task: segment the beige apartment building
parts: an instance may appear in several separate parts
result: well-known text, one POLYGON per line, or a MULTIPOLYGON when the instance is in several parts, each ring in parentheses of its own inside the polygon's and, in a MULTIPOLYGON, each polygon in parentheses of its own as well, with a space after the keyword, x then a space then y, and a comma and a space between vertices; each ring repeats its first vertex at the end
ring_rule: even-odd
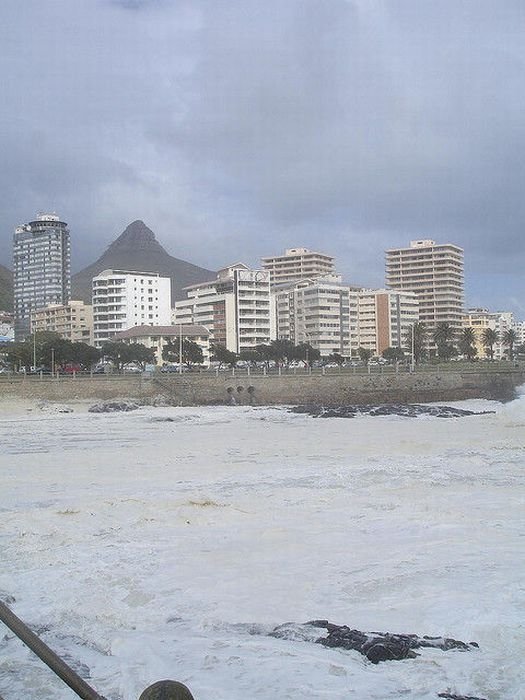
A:
POLYGON ((380 356, 385 349, 392 347, 407 349, 405 339, 412 325, 419 320, 419 304, 416 293, 389 290, 360 290, 358 297, 358 346, 372 351, 373 355, 380 356))
POLYGON ((115 334, 114 340, 130 344, 137 343, 155 351, 156 365, 163 365, 162 353, 168 343, 176 344, 182 340, 189 340, 196 343, 201 349, 203 354, 203 364, 208 367, 210 360, 209 341, 210 333, 204 326, 179 324, 180 325, 157 326, 143 325, 133 327, 115 334))
POLYGON ((497 333, 499 340, 493 345, 494 355, 494 359, 500 360, 506 355, 507 348, 502 341, 505 332, 510 329, 514 329, 519 333, 520 324, 516 323, 512 312, 492 312, 485 308, 471 308, 466 311, 463 317, 462 324, 463 327, 471 327, 475 333, 475 344, 478 358, 487 358, 489 354, 483 342, 483 333, 488 327, 497 333))
POLYGON ((419 320, 425 324, 431 334, 440 322, 447 322, 457 329, 461 328, 464 311, 464 272, 463 249, 451 243, 439 244, 429 239, 411 241, 409 248, 390 249, 386 251, 386 288, 416 293, 419 303, 419 320))
POLYGON ((210 341, 224 346, 231 351, 239 353, 245 350, 251 350, 260 344, 267 344, 275 337, 272 322, 270 290, 270 272, 263 270, 253 270, 241 262, 218 270, 216 279, 185 288, 187 299, 176 302, 172 317, 172 323, 177 324, 181 323, 205 326, 211 333, 210 341))
POLYGON ((333 257, 322 253, 311 251, 306 248, 291 248, 284 251, 284 255, 262 258, 262 268, 270 272, 270 281, 272 286, 283 284, 309 278, 310 279, 331 274, 335 272, 334 261, 333 257))
POLYGON ((82 342, 93 345, 93 314, 91 305, 86 304, 82 301, 72 300, 66 305, 52 305, 31 312, 30 322, 31 326, 31 332, 50 331, 58 333, 63 337, 73 342, 82 342))
POLYGON ((306 279, 274 289, 276 334, 278 339, 287 339, 295 344, 308 343, 314 348, 319 350, 322 357, 326 358, 333 353, 338 353, 344 357, 356 356, 358 345, 357 326, 358 288, 342 284, 340 276, 330 275, 322 278, 306 279))

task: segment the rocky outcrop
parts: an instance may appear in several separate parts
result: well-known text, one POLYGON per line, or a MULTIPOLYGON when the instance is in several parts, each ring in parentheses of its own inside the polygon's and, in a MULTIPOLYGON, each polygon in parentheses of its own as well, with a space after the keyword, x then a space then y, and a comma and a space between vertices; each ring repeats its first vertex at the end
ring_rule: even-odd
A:
POLYGON ((346 405, 338 407, 325 407, 321 405, 307 405, 292 407, 290 411, 296 413, 305 413, 315 417, 330 418, 334 417, 343 418, 352 418, 363 415, 372 416, 388 416, 392 415, 408 417, 430 416, 440 418, 456 418, 475 415, 481 415, 495 412, 493 411, 483 411, 479 412, 447 406, 433 406, 417 404, 394 404, 366 405, 346 405))
POLYGON ((139 404, 128 400, 112 400, 95 404, 88 409, 88 412, 95 413, 127 412, 136 410, 139 408, 139 404))
POLYGON ((392 634, 388 632, 363 632, 344 625, 337 625, 324 620, 314 620, 299 626, 293 623, 287 623, 276 628, 269 634, 274 637, 297 640, 298 639, 309 640, 327 647, 358 651, 374 664, 384 661, 415 658, 419 655, 413 650, 427 647, 436 648, 446 651, 453 650, 467 651, 479 647, 476 642, 464 642, 450 638, 440 637, 418 636, 414 634, 392 634), (312 636, 312 630, 324 629, 328 632, 326 636, 312 636))

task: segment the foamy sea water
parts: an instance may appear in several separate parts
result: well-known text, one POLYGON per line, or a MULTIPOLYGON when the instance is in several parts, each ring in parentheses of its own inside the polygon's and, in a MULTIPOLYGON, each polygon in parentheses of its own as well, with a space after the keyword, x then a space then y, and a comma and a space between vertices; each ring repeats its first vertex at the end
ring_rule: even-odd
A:
MULTIPOLYGON (((11 608, 108 700, 135 700, 149 683, 168 677, 186 682, 198 700, 396 699, 429 700, 446 691, 498 700, 525 699, 525 526, 525 397, 505 405, 484 401, 453 404, 496 413, 455 419, 379 417, 317 419, 273 407, 145 408, 126 414, 88 414, 84 408, 61 416, 16 406, 0 417, 0 597, 14 596, 11 608), (447 636, 480 643, 479 650, 464 652, 423 649, 417 659, 373 665, 356 652, 328 649, 314 643, 271 638, 266 633, 283 622, 302 622, 319 617, 359 629, 447 636)), ((67 700, 75 695, 0 622, 0 695, 6 700, 67 700)))

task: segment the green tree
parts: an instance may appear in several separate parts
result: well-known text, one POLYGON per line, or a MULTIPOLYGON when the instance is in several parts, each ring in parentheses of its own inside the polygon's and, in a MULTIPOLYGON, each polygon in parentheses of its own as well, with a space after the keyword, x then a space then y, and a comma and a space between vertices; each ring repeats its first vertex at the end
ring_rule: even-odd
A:
POLYGON ((405 354, 402 348, 396 347, 389 347, 382 351, 382 357, 386 360, 390 362, 399 362, 405 359, 405 354))
POLYGON ((502 339, 503 344, 507 347, 507 353, 510 360, 512 360, 514 355, 514 347, 518 339, 518 334, 514 329, 510 328, 505 330, 503 334, 502 339))
POLYGON ((373 351, 368 348, 360 347, 358 349, 358 354, 361 361, 364 362, 364 363, 366 367, 373 354, 373 351))
POLYGON ((182 345, 182 358, 180 358, 180 343, 178 339, 174 342, 170 341, 164 346, 162 356, 163 360, 170 362, 179 363, 181 362, 191 369, 195 365, 199 365, 203 363, 204 359, 203 353, 201 348, 197 343, 184 337, 182 345))
MULTIPOLYGON (((239 359, 245 362, 248 362, 252 367, 256 367, 258 362, 263 361, 261 358, 261 353, 256 349, 251 350, 244 350, 239 353, 239 359)), ((269 346, 264 346, 265 348, 269 348, 269 346)))
POLYGON ((302 342, 291 349, 291 354, 288 360, 295 360, 302 361, 306 367, 319 360, 321 356, 319 350, 315 348, 309 343, 302 342))
POLYGON ((440 359, 446 361, 458 353, 453 346, 452 342, 455 336, 455 329, 447 322, 439 322, 437 325, 433 333, 433 340, 437 347, 437 354, 440 359))
POLYGON ((412 356, 415 363, 419 363, 426 353, 425 348, 428 335, 428 331, 424 323, 420 322, 416 322, 409 327, 407 329, 404 340, 408 353, 412 356))
POLYGON ((335 351, 330 355, 329 354, 328 360, 330 363, 334 363, 340 366, 340 367, 344 364, 345 360, 345 358, 339 353, 335 351))
POLYGON ((129 345, 130 351, 129 355, 131 359, 127 361, 132 362, 140 366, 142 370, 145 370, 147 364, 156 364, 156 356, 154 350, 145 346, 145 345, 138 343, 132 343, 129 345))
POLYGON ((102 355, 112 362, 116 369, 120 371, 124 365, 133 361, 133 352, 130 345, 121 341, 108 341, 102 345, 101 350, 102 355))
POLYGON ((223 365, 227 365, 234 368, 239 358, 236 353, 227 349, 225 345, 219 344, 212 344, 210 348, 211 352, 211 360, 219 363, 219 368, 223 365))
POLYGON ((81 366, 87 370, 94 366, 97 363, 101 356, 101 351, 94 347, 82 342, 77 342, 72 344, 70 361, 81 366))
POLYGON ((272 359, 279 364, 289 364, 289 362, 296 358, 297 353, 296 348, 293 342, 287 339, 278 339, 272 341, 270 344, 272 359))
POLYGON ((494 346, 499 340, 499 335, 494 329, 490 328, 485 328, 482 333, 482 342, 486 350, 491 361, 494 359, 494 346))
POLYGON ((466 327, 462 329, 459 341, 459 349, 460 353, 466 357, 468 361, 472 362, 477 354, 477 349, 475 345, 476 339, 475 330, 471 327, 466 327))

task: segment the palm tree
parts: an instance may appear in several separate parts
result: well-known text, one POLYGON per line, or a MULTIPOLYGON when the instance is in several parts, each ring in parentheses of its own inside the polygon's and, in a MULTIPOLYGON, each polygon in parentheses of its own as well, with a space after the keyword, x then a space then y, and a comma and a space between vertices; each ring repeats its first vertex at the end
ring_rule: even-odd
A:
POLYGON ((482 335, 482 341, 484 346, 487 350, 490 360, 494 360, 494 344, 498 342, 499 338, 498 333, 494 329, 490 328, 484 328, 482 335))
POLYGON ((425 346, 428 333, 426 326, 421 322, 416 322, 408 327, 405 334, 404 342, 409 354, 413 357, 413 362, 418 363, 421 359, 425 350, 425 346))
POLYGON ((448 322, 441 322, 437 324, 432 336, 433 340, 437 347, 437 352, 440 359, 447 360, 455 353, 452 343, 456 332, 454 327, 448 322))
POLYGON ((459 342, 459 349, 462 355, 466 356, 469 361, 473 361, 473 360, 477 353, 477 348, 475 347, 476 337, 475 330, 471 327, 466 327, 462 329, 462 330, 459 342))
POLYGON ((508 348, 508 353, 510 361, 513 359, 514 351, 514 346, 518 339, 518 334, 514 329, 510 328, 505 331, 502 337, 502 341, 504 345, 508 348))

